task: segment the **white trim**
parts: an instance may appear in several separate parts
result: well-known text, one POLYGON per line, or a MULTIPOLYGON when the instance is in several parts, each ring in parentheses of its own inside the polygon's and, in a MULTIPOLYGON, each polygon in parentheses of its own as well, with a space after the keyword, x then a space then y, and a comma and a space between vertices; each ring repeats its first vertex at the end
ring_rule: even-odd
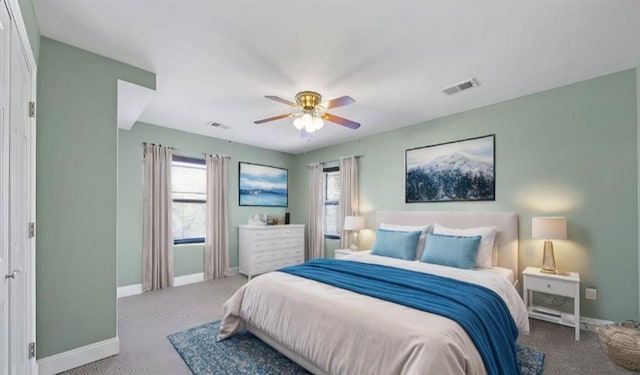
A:
POLYGON ((134 285, 130 285, 117 288, 117 298, 118 298, 126 297, 134 295, 142 294, 143 291, 142 284, 132 284, 134 285))
POLYGON ((52 375, 78 367, 119 353, 119 338, 115 337, 110 339, 105 340, 57 354, 38 360, 39 370, 39 375, 52 375))
POLYGON ((637 109, 636 120, 636 129, 637 137, 636 141, 637 165, 638 174, 637 189, 637 196, 638 200, 636 210, 636 219, 638 223, 638 235, 637 239, 638 253, 638 289, 639 293, 638 308, 638 312, 637 316, 640 316, 640 217, 639 219, 640 213, 640 65, 636 69, 636 97, 637 101, 636 105, 637 109))
MULTIPOLYGON (((12 17, 12 21, 16 24, 21 41, 29 64, 33 74, 37 65, 35 59, 26 28, 22 14, 17 0, 7 0, 6 2, 12 17)), ((34 13, 35 15, 35 8, 34 13)))
MULTIPOLYGON (((205 281, 204 280, 204 273, 196 273, 198 274, 193 274, 176 277, 174 279, 174 287, 177 287, 205 281)), ((143 292, 142 284, 133 284, 131 285, 123 286, 117 288, 117 298, 121 298, 136 295, 142 294, 143 292)), ((239 271, 239 267, 233 267, 229 269, 227 277, 237 275, 239 271)))
POLYGON ((195 274, 187 275, 176 277, 175 276, 174 281, 173 286, 176 287, 200 282, 204 281, 204 273, 199 273, 195 274))

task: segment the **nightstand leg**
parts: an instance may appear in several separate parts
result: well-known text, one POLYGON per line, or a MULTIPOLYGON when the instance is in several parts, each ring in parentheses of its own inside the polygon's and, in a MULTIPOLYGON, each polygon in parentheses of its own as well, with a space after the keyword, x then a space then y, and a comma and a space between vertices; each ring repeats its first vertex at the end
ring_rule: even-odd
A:
POLYGON ((576 284, 574 292, 574 308, 575 330, 575 340, 578 341, 580 340, 580 289, 579 284, 576 284))
POLYGON ((527 285, 527 281, 525 277, 524 279, 523 282, 523 300, 526 308, 528 309, 529 305, 528 302, 530 297, 529 292, 527 285))

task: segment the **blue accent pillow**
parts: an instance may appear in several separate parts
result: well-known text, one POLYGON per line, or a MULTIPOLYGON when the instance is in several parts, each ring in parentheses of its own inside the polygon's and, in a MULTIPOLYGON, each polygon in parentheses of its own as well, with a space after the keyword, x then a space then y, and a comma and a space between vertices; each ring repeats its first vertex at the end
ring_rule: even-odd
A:
POLYGON ((417 246, 422 231, 413 231, 409 232, 378 229, 375 242, 371 254, 376 255, 402 259, 407 260, 414 260, 415 258, 417 246))
POLYGON ((475 267, 476 260, 480 243, 482 238, 481 236, 455 236, 427 233, 424 250, 421 260, 423 262, 465 269, 471 269, 475 267))

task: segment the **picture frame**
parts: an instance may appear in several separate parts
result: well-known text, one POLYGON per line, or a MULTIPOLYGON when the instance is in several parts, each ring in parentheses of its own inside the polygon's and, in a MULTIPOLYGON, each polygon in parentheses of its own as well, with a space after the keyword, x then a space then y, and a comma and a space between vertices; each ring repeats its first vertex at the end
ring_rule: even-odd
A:
POLYGON ((274 207, 288 207, 288 169, 245 162, 239 162, 238 184, 239 190, 239 206, 274 207))
POLYGON ((495 134, 409 149, 405 150, 405 203, 445 202, 460 201, 495 201, 495 134))

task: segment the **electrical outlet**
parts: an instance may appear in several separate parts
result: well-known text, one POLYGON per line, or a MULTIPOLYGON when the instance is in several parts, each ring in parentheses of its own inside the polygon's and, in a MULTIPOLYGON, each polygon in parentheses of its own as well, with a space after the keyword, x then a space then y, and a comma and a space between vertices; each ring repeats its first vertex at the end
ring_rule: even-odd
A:
POLYGON ((585 288, 585 299, 590 300, 597 300, 597 289, 593 288, 585 288))

